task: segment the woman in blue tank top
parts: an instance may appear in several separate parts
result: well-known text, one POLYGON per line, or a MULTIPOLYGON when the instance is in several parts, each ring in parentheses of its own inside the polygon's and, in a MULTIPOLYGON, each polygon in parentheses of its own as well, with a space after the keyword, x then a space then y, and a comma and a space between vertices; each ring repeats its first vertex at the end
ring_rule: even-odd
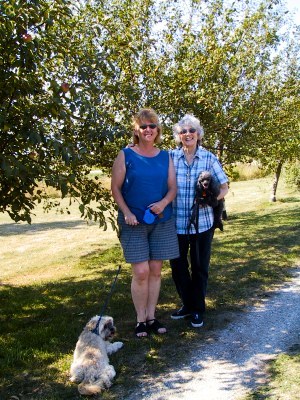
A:
POLYGON ((133 133, 134 147, 123 149, 118 155, 113 165, 111 187, 113 196, 119 208, 118 215, 118 222, 120 234, 120 240, 126 262, 132 263, 132 275, 131 293, 137 316, 137 324, 135 328, 136 337, 145 337, 151 332, 161 334, 166 333, 166 329, 155 317, 155 312, 160 290, 162 261, 179 257, 178 243, 174 219, 172 213, 172 202, 176 195, 176 179, 173 163, 168 152, 159 150, 154 144, 160 142, 162 129, 156 113, 151 109, 141 109, 133 119, 133 133))

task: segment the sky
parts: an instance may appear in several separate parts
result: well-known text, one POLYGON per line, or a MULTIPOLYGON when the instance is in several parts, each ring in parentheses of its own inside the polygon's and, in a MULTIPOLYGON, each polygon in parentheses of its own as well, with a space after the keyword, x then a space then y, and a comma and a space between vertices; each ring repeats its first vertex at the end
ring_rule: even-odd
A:
POLYGON ((285 0, 287 7, 289 11, 295 11, 294 21, 298 24, 300 24, 300 4, 299 0, 285 0))

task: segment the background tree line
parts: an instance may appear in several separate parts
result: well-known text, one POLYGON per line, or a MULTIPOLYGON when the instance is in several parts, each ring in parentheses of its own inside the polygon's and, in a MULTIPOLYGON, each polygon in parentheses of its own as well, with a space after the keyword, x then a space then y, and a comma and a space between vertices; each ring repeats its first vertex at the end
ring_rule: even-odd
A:
POLYGON ((109 220, 113 223, 112 215, 104 219, 104 210, 113 211, 110 194, 98 181, 89 176, 90 169, 97 166, 108 172, 119 149, 129 141, 131 136, 131 117, 140 107, 151 106, 158 112, 164 123, 164 147, 173 146, 171 127, 187 111, 202 119, 206 132, 204 146, 218 154, 228 172, 234 162, 255 159, 278 176, 274 186, 274 198, 281 169, 285 162, 299 160, 299 27, 292 24, 282 1, 216 0, 153 1, 149 0, 95 0, 91 1, 59 0, 12 0, 0 2, 0 211, 9 213, 11 219, 28 221, 36 203, 47 199, 47 195, 39 185, 40 181, 59 190, 62 196, 77 199, 83 217, 97 220, 104 228, 109 220))

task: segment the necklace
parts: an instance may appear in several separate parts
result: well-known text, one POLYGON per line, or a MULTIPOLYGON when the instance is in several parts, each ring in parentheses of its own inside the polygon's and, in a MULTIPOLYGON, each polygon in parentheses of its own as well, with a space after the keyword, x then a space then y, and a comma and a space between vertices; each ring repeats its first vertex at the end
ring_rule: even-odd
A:
POLYGON ((191 180, 191 168, 194 161, 194 157, 197 149, 195 149, 192 153, 188 153, 190 152, 184 150, 184 152, 185 160, 187 164, 187 169, 186 178, 189 183, 191 180))
POLYGON ((188 166, 187 174, 186 175, 188 183, 189 182, 191 181, 191 175, 190 166, 188 166))
POLYGON ((195 152, 193 153, 192 154, 185 151, 184 152, 185 159, 188 165, 192 164, 192 163, 194 159, 195 152))

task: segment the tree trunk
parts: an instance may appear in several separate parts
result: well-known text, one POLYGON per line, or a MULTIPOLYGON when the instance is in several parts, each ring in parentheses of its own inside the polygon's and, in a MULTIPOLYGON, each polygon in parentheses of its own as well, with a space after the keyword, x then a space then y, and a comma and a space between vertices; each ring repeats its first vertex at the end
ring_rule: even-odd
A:
POLYGON ((279 161, 275 174, 275 175, 272 187, 272 192, 271 196, 270 201, 275 202, 276 202, 276 194, 278 183, 282 168, 283 164, 283 161, 279 161))
POLYGON ((224 148, 224 145, 220 142, 222 141, 219 141, 217 149, 217 155, 218 159, 222 166, 222 160, 224 148))

